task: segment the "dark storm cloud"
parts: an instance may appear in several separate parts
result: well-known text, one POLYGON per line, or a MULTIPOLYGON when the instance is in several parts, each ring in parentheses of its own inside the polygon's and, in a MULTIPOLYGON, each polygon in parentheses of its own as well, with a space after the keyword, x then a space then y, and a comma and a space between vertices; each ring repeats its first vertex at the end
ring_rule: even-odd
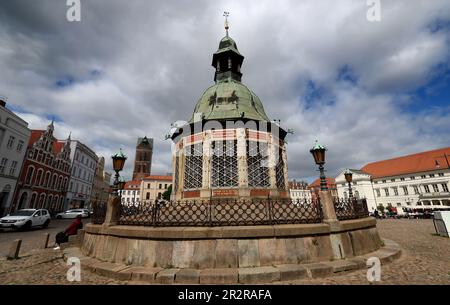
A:
POLYGON ((316 138, 329 147, 329 174, 333 175, 345 167, 358 167, 373 160, 448 145, 448 109, 420 109, 414 113, 404 113, 400 107, 411 99, 408 90, 427 83, 436 73, 433 68, 449 60, 448 28, 429 29, 436 20, 450 20, 450 4, 446 1, 382 1, 382 23, 371 23, 366 20, 366 1, 141 1, 104 1, 82 0, 81 22, 69 22, 65 19, 67 7, 64 0, 31 1, 1 1, 0 8, 0 69, 4 77, 0 83, 0 93, 9 96, 9 103, 30 113, 23 116, 35 128, 44 128, 48 116, 55 115, 64 121, 56 123, 58 136, 65 138, 71 130, 74 137, 92 146, 99 154, 107 157, 121 146, 130 155, 125 172, 130 174, 136 138, 145 135, 155 138, 153 172, 171 172, 170 142, 163 140, 173 121, 189 119, 198 99, 213 80, 211 57, 224 33, 222 11, 231 11, 230 31, 245 59, 243 67, 243 81, 261 98, 270 117, 280 119, 286 128, 294 128, 297 132, 288 138, 288 155, 290 176, 299 178, 316 175, 309 150, 316 138), (420 127, 435 121, 439 129, 420 127), (341 77, 344 70, 352 74, 341 77))

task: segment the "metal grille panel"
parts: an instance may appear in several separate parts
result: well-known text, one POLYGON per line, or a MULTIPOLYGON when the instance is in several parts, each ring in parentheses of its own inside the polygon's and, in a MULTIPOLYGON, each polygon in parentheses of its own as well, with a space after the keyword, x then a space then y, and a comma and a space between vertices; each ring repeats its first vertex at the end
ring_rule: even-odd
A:
POLYGON ((357 200, 356 198, 346 199, 338 198, 334 198, 334 204, 335 210, 338 220, 346 220, 362 218, 368 217, 369 213, 366 199, 357 200))
POLYGON ((226 141, 216 141, 212 142, 213 147, 212 152, 212 168, 211 172, 212 187, 238 187, 238 170, 237 147, 237 140, 228 140, 226 141))
POLYGON ((278 152, 278 158, 276 166, 276 185, 278 189, 286 189, 285 184, 284 165, 283 154, 283 150, 280 148, 278 152))
POLYGON ((251 187, 270 187, 270 181, 268 163, 268 145, 269 144, 255 141, 247 141, 247 156, 248 178, 248 185, 251 187))
POLYGON ((241 200, 220 200, 206 201, 172 202, 160 200, 155 202, 129 203, 121 203, 119 224, 124 225, 139 225, 160 227, 181 226, 197 226, 197 227, 263 225, 281 224, 320 223, 323 218, 321 207, 319 201, 311 201, 303 200, 299 205, 299 201, 285 200, 281 201, 261 200, 253 200, 249 201, 241 200))
POLYGON ((185 157, 184 180, 184 190, 194 189, 198 189, 202 187, 203 169, 203 144, 201 143, 196 144, 185 147, 185 157))

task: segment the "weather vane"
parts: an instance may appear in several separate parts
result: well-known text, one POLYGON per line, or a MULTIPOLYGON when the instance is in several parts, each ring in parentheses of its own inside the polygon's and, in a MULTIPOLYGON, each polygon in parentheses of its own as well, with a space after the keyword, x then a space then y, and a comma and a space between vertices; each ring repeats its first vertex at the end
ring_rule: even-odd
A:
POLYGON ((225 18, 225 22, 226 36, 228 36, 228 28, 229 30, 228 18, 230 14, 230 13, 225 11, 223 14, 223 15, 225 18))

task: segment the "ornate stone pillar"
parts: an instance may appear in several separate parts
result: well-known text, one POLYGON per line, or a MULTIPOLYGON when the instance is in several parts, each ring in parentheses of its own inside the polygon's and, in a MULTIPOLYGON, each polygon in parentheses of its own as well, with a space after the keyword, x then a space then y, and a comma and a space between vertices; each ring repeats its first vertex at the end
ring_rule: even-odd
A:
POLYGON ((239 183, 238 181, 239 188, 247 188, 248 186, 248 178, 247 155, 246 130, 243 128, 239 128, 236 130, 237 140, 237 149, 238 167, 239 183))
POLYGON ((107 204, 107 209, 104 224, 103 222, 103 227, 107 227, 117 225, 120 217, 120 204, 121 204, 119 196, 111 196, 107 204))

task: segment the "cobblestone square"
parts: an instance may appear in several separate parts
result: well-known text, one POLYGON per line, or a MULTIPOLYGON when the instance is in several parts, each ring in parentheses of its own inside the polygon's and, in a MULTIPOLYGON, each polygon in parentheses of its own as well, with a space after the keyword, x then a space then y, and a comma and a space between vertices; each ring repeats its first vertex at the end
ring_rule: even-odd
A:
MULTIPOLYGON (((450 239, 436 236, 432 220, 408 220, 379 220, 377 226, 381 237, 395 241, 402 247, 402 254, 401 258, 381 267, 381 281, 372 284, 450 284, 450 239)), ((85 284, 89 285, 98 284, 137 284, 133 282, 122 282, 97 275, 83 270, 81 276, 81 282, 69 282, 66 278, 68 267, 62 258, 61 253, 50 248, 45 250, 33 250, 26 254, 22 254, 20 259, 15 261, 9 261, 3 256, 0 261, 0 284, 46 284, 51 285, 56 284, 60 285, 85 284)), ((366 271, 347 272, 327 278, 308 279, 281 283, 283 284, 370 284, 366 278, 366 271)))

